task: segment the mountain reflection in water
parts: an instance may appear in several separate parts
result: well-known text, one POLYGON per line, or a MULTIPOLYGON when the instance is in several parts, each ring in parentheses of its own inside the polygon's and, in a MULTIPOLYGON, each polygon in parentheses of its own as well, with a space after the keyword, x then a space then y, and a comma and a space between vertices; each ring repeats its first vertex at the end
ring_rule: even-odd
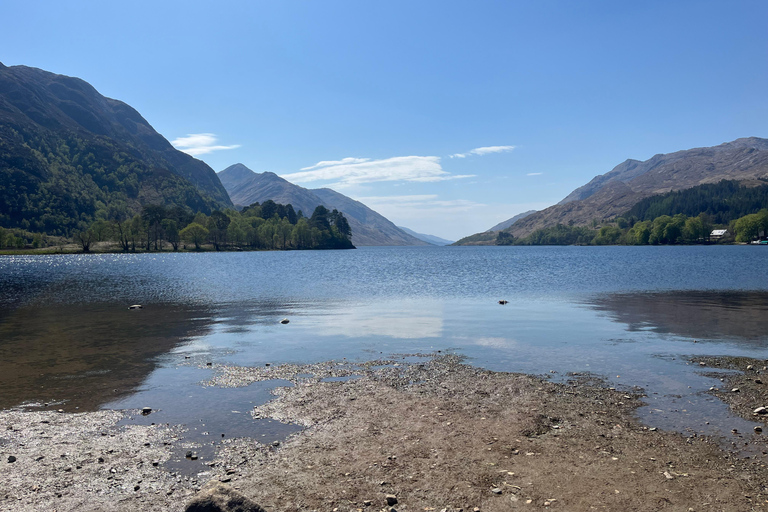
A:
POLYGON ((730 340, 748 342, 763 346, 768 335, 768 292, 754 291, 674 291, 653 293, 619 293, 598 295, 585 302, 595 309, 606 313, 613 321, 626 324, 630 332, 649 330, 662 334, 670 334, 705 341, 717 341, 730 340))
POLYGON ((68 401, 59 407, 69 410, 95 410, 102 404, 133 393, 157 367, 158 357, 167 353, 190 337, 205 335, 212 320, 208 308, 167 304, 157 304, 138 310, 129 310, 123 305, 85 304, 68 305, 59 303, 50 305, 27 305, 6 312, 0 326, 0 408, 6 408, 30 401, 45 401, 64 398, 68 401))

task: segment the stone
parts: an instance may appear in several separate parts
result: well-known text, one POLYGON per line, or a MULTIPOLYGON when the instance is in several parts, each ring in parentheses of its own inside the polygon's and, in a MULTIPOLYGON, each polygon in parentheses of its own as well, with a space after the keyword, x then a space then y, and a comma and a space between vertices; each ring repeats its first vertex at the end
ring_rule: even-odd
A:
POLYGON ((395 495, 389 494, 384 497, 388 506, 392 506, 398 503, 397 497, 395 495))
POLYGON ((128 307, 129 310, 143 309, 143 306, 139 304, 135 304, 128 307))
POLYGON ((754 382, 757 384, 763 384, 762 380, 760 379, 754 379, 754 382))
POLYGON ((763 429, 762 428, 761 426, 756 426, 755 425, 754 430, 757 433, 761 433, 763 429))
POLYGON ((500 300, 497 302, 501 305, 505 305, 508 304, 508 301, 506 300, 500 300))
POLYGON ((765 409, 767 408, 762 406, 757 408, 753 411, 753 412, 757 414, 768 414, 768 409, 765 409))
POLYGON ((732 388, 731 392, 737 393, 735 392, 740 392, 739 388, 732 388))
POLYGON ((12 463, 16 461, 18 459, 14 456, 12 455, 8 457, 8 463, 12 463))
POLYGON ((216 480, 212 480, 205 485, 193 498, 186 506, 185 512, 265 512, 263 508, 231 487, 223 483, 216 480))
POLYGON ((281 324, 287 324, 291 321, 289 319, 285 318, 280 321, 281 324))
POLYGON ((748 370, 753 370, 753 365, 749 365, 745 368, 748 370))
POLYGON ((142 415, 148 415, 153 412, 151 407, 143 407, 141 411, 142 415))
POLYGON ((669 472, 665 471, 663 474, 667 480, 672 480, 675 478, 669 472))
POLYGON ((502 489, 498 488, 495 488, 491 489, 491 491, 492 493, 498 495, 502 494, 502 489))

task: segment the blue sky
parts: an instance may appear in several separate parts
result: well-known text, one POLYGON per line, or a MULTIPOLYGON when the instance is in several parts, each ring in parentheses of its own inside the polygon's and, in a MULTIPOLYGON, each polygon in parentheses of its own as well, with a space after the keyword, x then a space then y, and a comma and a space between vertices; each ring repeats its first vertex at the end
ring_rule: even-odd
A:
POLYGON ((552 205, 576 188, 628 158, 647 159, 655 154, 720 143, 747 136, 768 137, 768 1, 579 2, 565 1, 397 1, 375 2, 346 1, 110 2, 3 1, 0 5, 0 61, 7 65, 23 64, 86 79, 103 94, 130 103, 164 136, 219 170, 239 161, 257 172, 273 171, 307 188, 331 187, 362 201, 402 226, 451 239, 482 231, 522 211, 552 205))

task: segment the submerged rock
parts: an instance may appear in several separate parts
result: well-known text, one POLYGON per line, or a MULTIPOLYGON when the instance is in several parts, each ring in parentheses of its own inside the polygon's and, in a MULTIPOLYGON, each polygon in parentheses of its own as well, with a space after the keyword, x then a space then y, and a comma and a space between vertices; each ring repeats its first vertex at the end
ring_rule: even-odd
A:
POLYGON ((205 485, 186 506, 185 512, 265 512, 263 508, 231 487, 216 480, 212 480, 205 485))

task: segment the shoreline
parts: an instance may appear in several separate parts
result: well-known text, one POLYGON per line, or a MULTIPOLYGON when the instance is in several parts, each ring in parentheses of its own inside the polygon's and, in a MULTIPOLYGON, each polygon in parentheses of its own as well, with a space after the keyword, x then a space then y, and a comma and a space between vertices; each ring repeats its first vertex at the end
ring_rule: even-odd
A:
MULTIPOLYGON (((275 389, 275 398, 252 411, 255 418, 270 418, 302 425, 305 429, 280 443, 262 444, 250 438, 216 440, 217 453, 203 474, 190 478, 165 466, 178 451, 200 449, 184 441, 180 426, 116 426, 123 417, 140 411, 103 411, 88 413, 27 412, 8 410, 0 412, 0 508, 18 510, 180 510, 208 480, 222 481, 270 511, 284 510, 377 511, 386 507, 386 495, 397 496, 396 510, 508 510, 512 508, 578 510, 748 510, 766 507, 765 456, 753 460, 722 449, 715 438, 666 432, 642 425, 634 415, 643 395, 609 388, 588 376, 560 384, 536 376, 488 371, 464 364, 458 356, 413 354, 410 361, 379 360, 360 363, 333 361, 304 366, 247 367, 219 366, 208 385, 232 387, 279 378, 291 381, 294 386, 275 389)), ((763 395, 751 395, 746 387, 737 411, 744 412, 763 395)), ((752 436, 751 443, 766 445, 762 436, 752 436)), ((712 358, 711 363, 729 364, 726 358, 712 358)), ((740 364, 755 367, 756 360, 742 360, 740 364)), ((756 378, 734 373, 736 378, 756 378)))

